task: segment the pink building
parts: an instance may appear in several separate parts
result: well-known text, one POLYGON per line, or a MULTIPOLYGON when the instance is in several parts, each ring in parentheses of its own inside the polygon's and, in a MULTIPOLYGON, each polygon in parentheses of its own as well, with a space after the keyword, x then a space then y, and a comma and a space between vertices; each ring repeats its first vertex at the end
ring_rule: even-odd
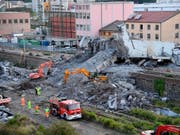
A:
POLYGON ((21 12, 0 12, 0 35, 5 35, 17 33, 23 33, 30 32, 30 15, 29 13, 21 12))
POLYGON ((116 20, 120 20, 122 21, 127 19, 129 15, 133 13, 134 2, 92 2, 90 3, 77 3, 76 6, 76 27, 77 37, 80 38, 83 36, 89 36, 94 37, 99 35, 99 29, 111 23, 116 20))

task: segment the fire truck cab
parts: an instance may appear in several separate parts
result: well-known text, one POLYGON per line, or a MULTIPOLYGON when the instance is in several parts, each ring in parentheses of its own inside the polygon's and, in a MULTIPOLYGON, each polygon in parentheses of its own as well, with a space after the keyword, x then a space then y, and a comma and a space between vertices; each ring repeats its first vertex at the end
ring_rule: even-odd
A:
POLYGON ((62 99, 55 97, 53 99, 52 97, 49 101, 50 105, 50 113, 55 116, 60 116, 60 117, 65 119, 68 120, 78 119, 82 117, 80 105, 80 103, 74 100, 66 99, 62 99))

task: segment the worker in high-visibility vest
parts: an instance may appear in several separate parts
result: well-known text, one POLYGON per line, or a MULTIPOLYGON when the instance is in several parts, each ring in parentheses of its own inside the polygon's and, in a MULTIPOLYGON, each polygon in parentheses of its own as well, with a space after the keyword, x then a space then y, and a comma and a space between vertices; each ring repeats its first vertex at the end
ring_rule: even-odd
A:
POLYGON ((28 100, 28 109, 31 109, 31 102, 32 101, 28 100))
POLYGON ((49 116, 49 110, 48 106, 45 110, 45 117, 48 118, 49 116))
POLYGON ((40 96, 41 94, 41 87, 35 87, 36 95, 40 96))
POLYGON ((34 108, 36 113, 40 112, 39 111, 39 106, 37 105, 36 104, 35 108, 34 108))
POLYGON ((25 105, 25 99, 23 95, 21 98, 21 104, 23 108, 25 105))

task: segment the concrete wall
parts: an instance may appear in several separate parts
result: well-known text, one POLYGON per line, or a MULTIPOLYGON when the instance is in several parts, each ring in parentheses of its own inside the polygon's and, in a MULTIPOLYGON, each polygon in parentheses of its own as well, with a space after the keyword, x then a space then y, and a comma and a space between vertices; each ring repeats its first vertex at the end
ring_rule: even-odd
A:
POLYGON ((135 78, 136 84, 137 87, 140 88, 145 91, 155 91, 154 88, 154 80, 157 79, 164 79, 165 81, 165 85, 164 96, 165 96, 173 100, 180 100, 180 77, 178 76, 170 77, 166 77, 162 74, 156 73, 152 74, 144 73, 132 73, 132 77, 135 78))
POLYGON ((6 60, 14 63, 15 64, 27 64, 27 66, 36 68, 37 67, 42 63, 46 61, 48 61, 48 59, 45 59, 33 56, 26 56, 24 57, 23 55, 16 53, 12 53, 11 51, 11 53, 3 51, 0 51, 0 60, 6 60))

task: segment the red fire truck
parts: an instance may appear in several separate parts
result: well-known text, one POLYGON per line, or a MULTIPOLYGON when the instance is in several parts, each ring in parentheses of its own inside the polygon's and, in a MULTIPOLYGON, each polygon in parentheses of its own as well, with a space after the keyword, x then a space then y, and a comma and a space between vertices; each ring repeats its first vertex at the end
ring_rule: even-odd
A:
POLYGON ((74 100, 64 99, 56 97, 54 97, 49 100, 50 106, 50 113, 55 116, 61 116, 59 117, 63 118, 67 120, 70 120, 77 119, 82 117, 81 112, 80 103, 74 100))

